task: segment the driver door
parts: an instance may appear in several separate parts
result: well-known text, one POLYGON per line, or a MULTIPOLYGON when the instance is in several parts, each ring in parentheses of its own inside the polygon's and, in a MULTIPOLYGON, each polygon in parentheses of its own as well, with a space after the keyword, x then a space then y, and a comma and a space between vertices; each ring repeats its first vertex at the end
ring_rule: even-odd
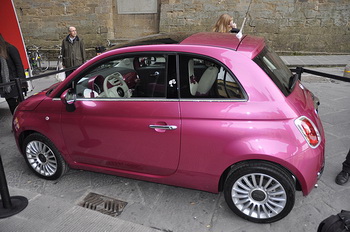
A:
MULTIPOLYGON (((166 95, 169 69, 165 72, 168 61, 167 56, 157 54, 152 56, 164 60, 163 64, 158 66, 158 69, 163 71, 162 76, 147 77, 139 75, 136 87, 128 90, 131 94, 127 97, 106 96, 106 91, 100 77, 96 83, 91 84, 91 79, 99 75, 104 78, 117 72, 125 74, 127 70, 138 73, 134 67, 122 67, 118 65, 122 59, 115 59, 99 65, 93 70, 87 73, 82 73, 78 79, 73 83, 77 98, 74 112, 62 111, 62 130, 67 148, 72 159, 78 163, 98 167, 158 175, 170 175, 176 171, 179 160, 180 134, 181 129, 179 103, 178 99, 168 99, 166 95), (93 86, 94 90, 87 89, 96 93, 92 95, 83 94, 89 86, 93 86), (139 96, 137 92, 144 93, 139 96)), ((135 57, 129 57, 130 61, 135 57)))

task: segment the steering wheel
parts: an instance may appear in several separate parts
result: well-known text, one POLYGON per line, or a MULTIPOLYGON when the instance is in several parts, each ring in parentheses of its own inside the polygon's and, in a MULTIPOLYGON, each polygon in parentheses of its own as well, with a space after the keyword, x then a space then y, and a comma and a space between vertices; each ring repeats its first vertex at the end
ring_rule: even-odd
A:
POLYGON ((127 85, 123 79, 122 75, 118 72, 112 74, 107 76, 104 80, 103 85, 103 89, 106 96, 112 98, 130 98, 131 96, 129 89, 127 85), (108 83, 109 83, 113 86, 110 88, 108 88, 108 83))

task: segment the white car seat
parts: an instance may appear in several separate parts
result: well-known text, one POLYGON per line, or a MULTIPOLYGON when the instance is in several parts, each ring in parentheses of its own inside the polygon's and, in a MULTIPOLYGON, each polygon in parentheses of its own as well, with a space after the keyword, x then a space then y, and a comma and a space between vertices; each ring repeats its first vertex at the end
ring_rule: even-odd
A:
POLYGON ((199 81, 196 95, 204 95, 208 93, 215 81, 217 77, 218 71, 219 71, 217 67, 211 66, 209 67, 208 67, 202 75, 200 81, 199 81))
POLYGON ((192 58, 188 63, 189 80, 190 92, 192 96, 197 96, 206 95, 209 91, 214 83, 217 77, 219 70, 217 67, 213 66, 209 66, 204 72, 198 82, 194 74, 194 61, 192 58))
POLYGON ((192 59, 190 59, 188 63, 188 70, 189 82, 190 92, 192 96, 195 96, 197 91, 198 85, 198 83, 194 74, 194 60, 192 59))

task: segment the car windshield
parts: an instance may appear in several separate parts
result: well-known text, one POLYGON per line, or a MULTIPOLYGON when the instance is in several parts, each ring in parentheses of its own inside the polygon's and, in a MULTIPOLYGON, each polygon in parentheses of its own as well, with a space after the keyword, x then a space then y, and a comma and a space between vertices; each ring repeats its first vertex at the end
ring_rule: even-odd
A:
POLYGON ((296 78, 295 79, 293 74, 290 70, 284 63, 278 55, 269 48, 265 47, 259 55, 255 58, 254 57, 254 62, 258 64, 273 81, 284 94, 286 96, 288 96, 292 91, 294 84, 297 79, 296 78))

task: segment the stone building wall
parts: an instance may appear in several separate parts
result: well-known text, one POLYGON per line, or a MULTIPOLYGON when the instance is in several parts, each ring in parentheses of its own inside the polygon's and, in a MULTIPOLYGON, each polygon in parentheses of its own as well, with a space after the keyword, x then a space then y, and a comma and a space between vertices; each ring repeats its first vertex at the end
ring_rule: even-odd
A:
POLYGON ((316 53, 350 53, 350 26, 349 22, 350 16, 350 0, 282 0, 279 1, 273 0, 167 0, 161 0, 160 32, 193 31, 210 31, 219 16, 224 13, 230 14, 239 27, 242 23, 250 2, 251 3, 244 32, 258 36, 265 37, 267 41, 274 49, 291 53, 307 52, 316 53))
MULTIPOLYGON (((26 45, 35 44, 47 50, 52 50, 54 46, 60 44, 62 39, 67 35, 67 27, 71 25, 76 26, 78 32, 84 39, 90 55, 94 56, 94 46, 107 45, 107 39, 130 39, 160 32, 191 32, 210 31, 217 18, 223 13, 230 13, 238 25, 241 25, 249 4, 251 0, 157 0, 158 8, 158 14, 118 14, 118 0, 13 0, 20 23, 26 45)), ((251 34, 265 37, 268 43, 276 50, 294 53, 306 52, 317 53, 350 53, 350 31, 349 26, 350 7, 349 0, 252 0, 244 32, 251 34)))
POLYGON ((107 42, 106 38, 114 38, 113 16, 114 0, 80 0, 75 1, 69 0, 65 1, 47 0, 14 0, 14 3, 24 39, 27 46, 34 45, 40 46, 45 50, 53 50, 55 45, 60 45, 62 40, 68 33, 68 26, 74 26, 77 28, 78 36, 81 35, 86 43, 86 47, 91 49, 97 45, 105 45, 107 42))
MULTIPOLYGON (((121 40, 127 39, 131 39, 149 35, 159 33, 159 13, 153 13, 152 14, 146 13, 122 14, 118 14, 118 5, 114 15, 114 26, 115 34, 114 38, 121 40)), ((159 6, 156 6, 157 10, 159 11, 159 6)), ((142 10, 142 5, 139 9, 142 10)))
POLYGON ((107 38, 114 38, 113 17, 113 0, 80 0, 75 1, 71 0, 64 1, 48 0, 14 0, 14 3, 25 43, 28 46, 36 45, 42 47, 42 50, 49 52, 50 59, 58 55, 58 49, 54 46, 60 45, 63 38, 68 35, 68 26, 74 26, 77 28, 78 36, 82 36, 86 45, 89 57, 93 56, 95 46, 107 44, 107 38))
POLYGON ((89 57, 95 55, 95 46, 107 46, 107 39, 110 40, 118 39, 122 40, 135 38, 147 35, 159 33, 159 14, 118 14, 117 0, 43 0, 13 0, 19 20, 26 45, 33 45, 41 46, 44 50, 51 51, 51 56, 57 55, 59 50, 53 50, 55 45, 59 45, 64 37, 68 35, 68 26, 75 26, 79 35, 84 39, 87 49, 89 57))

